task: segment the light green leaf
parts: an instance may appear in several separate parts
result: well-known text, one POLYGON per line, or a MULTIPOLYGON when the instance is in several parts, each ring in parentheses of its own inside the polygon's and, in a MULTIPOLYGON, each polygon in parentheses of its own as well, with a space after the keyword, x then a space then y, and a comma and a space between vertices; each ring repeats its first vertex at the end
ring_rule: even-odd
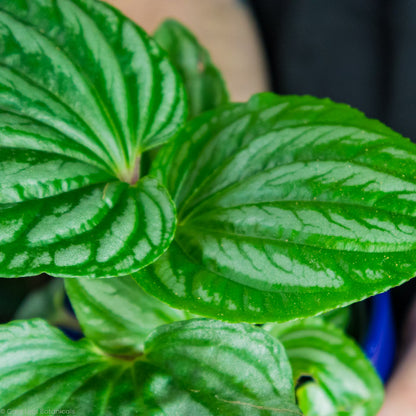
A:
MULTIPOLYGON (((306 383, 306 384, 298 388, 296 394, 298 402, 302 404, 302 409, 305 415, 309 416, 313 415, 320 416, 332 416, 339 415, 331 397, 316 383, 306 383)), ((343 415, 348 416, 348 412, 343 415)))
POLYGON ((282 96, 262 94, 255 96, 248 104, 235 104, 203 115, 192 121, 175 141, 163 149, 155 163, 153 171, 168 188, 178 207, 178 226, 175 240, 161 259, 134 277, 146 290, 175 307, 185 309, 198 314, 233 321, 243 320, 250 322, 284 321, 312 315, 354 302, 399 284, 416 275, 416 265, 413 255, 416 245, 416 146, 385 126, 344 105, 310 97, 282 96))
POLYGON ((375 416, 383 403, 383 386, 374 369, 357 344, 338 329, 320 319, 307 319, 289 326, 282 326, 277 325, 269 330, 283 343, 292 366, 295 384, 303 376, 312 376, 312 381, 307 381, 297 389, 297 395, 300 407, 306 416, 375 416))
POLYGON ((65 303, 65 291, 63 278, 50 280, 46 285, 32 291, 23 299, 14 315, 13 319, 18 320, 40 318, 44 319, 51 325, 66 329, 73 331, 77 334, 81 333, 80 325, 73 313, 69 311, 65 303))
POLYGON ((85 335, 102 349, 111 354, 122 355, 129 355, 143 351, 143 345, 146 338, 150 333, 159 326, 177 321, 189 319, 191 315, 182 311, 176 310, 143 291, 131 276, 108 279, 65 279, 65 286, 72 305, 85 335))
POLYGON ((52 324, 54 323, 56 318, 62 314, 64 307, 65 294, 64 283, 63 279, 53 279, 44 286, 31 292, 25 297, 14 315, 14 319, 18 320, 38 318, 42 318, 52 324))
POLYGON ((135 357, 116 357, 106 355, 86 339, 76 342, 71 341, 57 330, 38 320, 13 322, 0 328, 0 409, 9 409, 16 412, 31 409, 70 410, 83 415, 96 414, 116 416, 120 415, 185 416, 253 416, 302 415, 295 404, 291 370, 281 343, 265 332, 247 325, 231 325, 213 321, 201 320, 181 322, 162 327, 150 336, 145 346, 144 354, 135 357))
POLYGON ((184 82, 188 97, 189 115, 192 118, 206 111, 217 107, 228 102, 228 92, 221 74, 212 61, 209 53, 198 41, 192 33, 184 26, 180 23, 174 20, 168 19, 161 24, 154 34, 154 39, 167 51, 172 62, 181 75, 184 82))
POLYGON ((180 78, 161 49, 135 24, 105 3, 94 0, 17 0, 0 3, 0 200, 0 276, 15 277, 45 272, 59 276, 119 276, 139 269, 153 261, 167 249, 174 230, 174 207, 165 189, 153 179, 139 177, 141 153, 168 141, 186 119, 185 92, 180 78), (130 189, 119 181, 135 185, 130 189))
POLYGON ((352 315, 351 308, 349 307, 343 307, 329 311, 322 315, 322 318, 327 322, 337 327, 342 330, 346 330, 350 323, 352 315))

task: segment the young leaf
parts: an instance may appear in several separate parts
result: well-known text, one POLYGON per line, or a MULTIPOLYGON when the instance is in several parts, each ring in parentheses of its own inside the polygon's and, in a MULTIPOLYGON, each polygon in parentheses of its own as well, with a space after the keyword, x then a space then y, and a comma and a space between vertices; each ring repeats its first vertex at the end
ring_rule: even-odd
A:
POLYGON ((167 51, 172 62, 181 75, 184 82, 188 97, 189 111, 189 116, 192 118, 208 110, 210 110, 228 102, 229 98, 225 83, 220 72, 212 62, 208 52, 188 29, 177 21, 169 19, 163 22, 156 31, 153 38, 167 51))
POLYGON ((304 321, 281 327, 277 324, 269 331, 283 343, 294 371, 294 379, 295 383, 303 376, 309 376, 313 379, 304 383, 297 390, 298 404, 306 416, 335 416, 339 415, 362 416, 374 416, 381 407, 383 400, 383 386, 374 369, 364 355, 358 345, 338 329, 320 319, 308 319, 304 321))
POLYGON ((233 325, 204 320, 198 320, 175 323, 159 329, 146 342, 144 354, 136 357, 114 357, 102 354, 98 348, 85 339, 78 342, 69 341, 62 333, 39 320, 14 322, 0 327, 0 408, 16 412, 26 409, 44 409, 72 411, 76 414, 147 415, 162 416, 166 415, 231 416, 253 416, 302 415, 295 404, 291 370, 281 343, 263 331, 246 325, 233 325))
POLYGON ((102 349, 110 354, 123 355, 129 355, 143 351, 143 344, 148 335, 159 326, 177 321, 189 319, 191 315, 182 311, 176 310, 143 291, 134 279, 129 276, 110 279, 65 279, 65 286, 72 305, 85 335, 102 349))
POLYGON ((174 207, 166 191, 155 179, 139 178, 141 156, 144 151, 160 145, 173 136, 186 117, 184 91, 181 81, 165 55, 149 37, 131 21, 106 4, 95 0, 18 0, 0 3, 0 213, 0 275, 7 277, 25 276, 45 272, 59 276, 119 276, 144 267, 167 249, 174 231, 174 207), (137 186, 129 188, 121 181, 137 186))
POLYGON ((281 96, 263 94, 255 96, 248 104, 237 104, 205 114, 192 121, 176 140, 161 151, 152 170, 168 188, 178 207, 178 225, 175 241, 160 259, 150 267, 136 274, 135 278, 146 290, 175 307, 182 308, 198 314, 233 321, 263 322, 268 321, 285 321, 314 314, 354 302, 398 284, 414 276, 416 267, 413 254, 416 246, 416 147, 377 121, 367 119, 363 114, 344 105, 310 97, 281 96))

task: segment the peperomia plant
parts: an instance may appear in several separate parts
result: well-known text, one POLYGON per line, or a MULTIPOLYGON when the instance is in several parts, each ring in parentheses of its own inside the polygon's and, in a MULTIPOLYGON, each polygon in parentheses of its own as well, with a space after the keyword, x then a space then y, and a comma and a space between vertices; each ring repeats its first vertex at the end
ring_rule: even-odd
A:
POLYGON ((0 327, 0 408, 2 412, 55 412, 84 415, 251 415, 375 415, 382 402, 382 385, 357 344, 325 318, 311 317, 384 291, 411 278, 416 271, 412 255, 416 245, 416 147, 384 125, 343 104, 310 97, 258 94, 246 103, 230 103, 222 77, 205 50, 185 27, 171 20, 161 25, 153 39, 111 6, 96 0, 0 0, 0 276, 13 278, 43 273, 62 278, 86 338, 73 342, 43 320, 15 321, 0 327))

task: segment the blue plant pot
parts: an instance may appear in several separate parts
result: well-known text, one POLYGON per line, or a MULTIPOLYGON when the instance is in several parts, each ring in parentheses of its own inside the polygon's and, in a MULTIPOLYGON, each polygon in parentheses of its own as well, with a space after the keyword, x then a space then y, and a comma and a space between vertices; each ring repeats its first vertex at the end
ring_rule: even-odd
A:
MULTIPOLYGON (((83 338, 84 334, 80 331, 75 330, 65 327, 59 326, 59 329, 69 338, 75 341, 77 341, 83 338)), ((66 310, 72 315, 75 317, 75 313, 69 298, 65 292, 65 294, 64 305, 66 310)))
POLYGON ((396 347, 396 337, 392 309, 390 293, 386 292, 370 299, 371 305, 370 319, 367 334, 363 346, 364 352, 374 366, 383 382, 387 381, 391 373, 394 363, 396 347))

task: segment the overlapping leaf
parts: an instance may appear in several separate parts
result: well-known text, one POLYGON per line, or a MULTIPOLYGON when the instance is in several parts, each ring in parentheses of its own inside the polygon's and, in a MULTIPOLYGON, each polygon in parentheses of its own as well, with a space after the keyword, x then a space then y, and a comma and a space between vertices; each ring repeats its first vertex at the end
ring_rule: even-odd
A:
POLYGON ((134 276, 144 288, 175 307, 182 307, 198 314, 235 321, 242 320, 253 322, 280 321, 311 315, 343 305, 385 290, 414 276, 416 263, 413 259, 416 245, 416 149, 414 145, 377 121, 371 120, 350 107, 310 97, 278 96, 265 94, 256 96, 247 104, 236 104, 204 115, 191 122, 178 139, 160 152, 153 171, 168 188, 178 207, 178 227, 175 241, 160 260, 134 276))
POLYGON ((159 326, 177 321, 189 319, 191 315, 179 310, 174 309, 143 291, 134 279, 129 276, 110 279, 65 279, 65 286, 72 305, 85 335, 101 348, 111 354, 124 355, 129 355, 143 351, 143 344, 148 335, 159 326))
POLYGON ((297 389, 297 395, 300 407, 306 416, 336 416, 340 415, 361 416, 375 416, 383 403, 383 387, 375 371, 358 346, 338 329, 320 319, 308 319, 304 321, 281 327, 277 324, 270 330, 284 345, 294 372, 293 376, 295 382, 306 376, 312 377, 297 389))
POLYGON ((332 310, 322 315, 322 317, 325 321, 342 330, 347 330, 351 321, 352 317, 352 311, 350 307, 344 307, 332 310))
POLYGON ((195 37, 185 26, 174 20, 169 19, 163 22, 154 34, 155 39, 169 54, 170 59, 178 70, 184 82, 188 97, 189 111, 189 116, 192 118, 204 112, 215 108, 228 102, 228 92, 221 74, 218 69, 213 63, 208 51, 201 45, 195 37))
POLYGON ((17 204, 0 204, 0 268, 2 277, 12 277, 39 274, 45 271, 53 275, 62 277, 75 276, 106 277, 123 275, 150 263, 166 249, 170 243, 175 227, 174 211, 166 190, 154 179, 148 177, 143 179, 133 188, 124 183, 115 181, 87 187, 50 198, 25 201, 17 204))
POLYGON ((137 270, 154 260, 167 248, 174 232, 174 208, 166 190, 155 180, 140 180, 140 159, 143 152, 165 142, 173 135, 186 117, 183 85, 168 59, 139 27, 106 4, 95 0, 18 0, 0 1, 0 275, 9 277, 29 275, 45 271, 58 276, 111 276, 137 270), (138 185, 129 189, 119 181, 138 185))
POLYGON ((256 416, 301 415, 295 403, 291 370, 281 344, 265 332, 246 325, 233 325, 203 320, 195 320, 168 325, 154 332, 146 342, 143 355, 128 358, 107 356, 86 339, 75 343, 41 320, 13 322, 0 328, 0 408, 17 413, 26 409, 42 409, 52 411, 71 411, 77 414, 145 415, 164 416, 168 415, 195 416, 256 416))

